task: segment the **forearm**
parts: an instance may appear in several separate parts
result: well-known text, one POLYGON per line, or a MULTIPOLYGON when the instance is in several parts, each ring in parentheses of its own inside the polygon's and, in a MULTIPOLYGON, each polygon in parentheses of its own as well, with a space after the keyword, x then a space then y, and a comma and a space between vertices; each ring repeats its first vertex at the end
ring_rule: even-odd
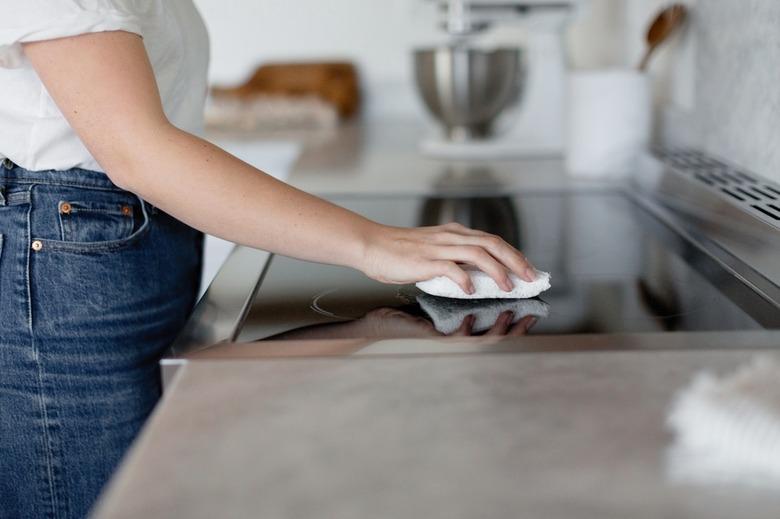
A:
POLYGON ((108 171, 114 180, 170 214, 197 229, 241 244, 307 260, 361 268, 366 242, 376 224, 354 213, 294 188, 262 172, 212 144, 169 125, 162 125, 137 139, 143 142, 129 143, 132 148, 144 150, 141 154, 128 149, 123 161, 109 161, 108 171))

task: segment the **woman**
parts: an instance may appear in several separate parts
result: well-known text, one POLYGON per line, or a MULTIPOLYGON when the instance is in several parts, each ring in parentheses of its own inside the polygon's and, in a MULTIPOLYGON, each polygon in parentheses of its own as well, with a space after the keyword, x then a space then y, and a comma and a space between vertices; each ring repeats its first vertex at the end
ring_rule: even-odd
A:
POLYGON ((158 357, 176 336, 193 304, 200 268, 201 230, 246 245, 308 260, 352 267, 385 283, 409 283, 441 275, 450 277, 466 291, 473 290, 459 263, 470 263, 489 273, 504 289, 511 289, 507 269, 530 281, 534 272, 520 253, 496 237, 455 225, 410 230, 383 226, 281 183, 198 137, 206 88, 208 44, 205 28, 191 0, 0 0, 0 213, 0 338, 2 423, 0 427, 0 516, 5 517, 79 517, 84 516, 159 397, 158 357))

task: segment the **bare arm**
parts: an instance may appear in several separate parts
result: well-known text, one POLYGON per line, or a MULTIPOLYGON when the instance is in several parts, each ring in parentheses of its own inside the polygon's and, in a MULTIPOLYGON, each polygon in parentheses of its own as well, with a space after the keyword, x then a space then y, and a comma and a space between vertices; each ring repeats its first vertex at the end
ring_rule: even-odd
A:
POLYGON ((174 127, 165 117, 155 79, 140 36, 118 30, 25 44, 25 52, 53 99, 92 154, 117 185, 135 193, 193 227, 235 242, 311 261, 343 265, 361 270, 372 278, 391 283, 407 283, 446 274, 468 291, 471 284, 456 262, 472 263, 489 273, 503 287, 510 288, 506 268, 529 280, 532 275, 522 254, 495 237, 456 225, 419 229, 404 229, 384 226, 280 182, 208 142, 174 127))

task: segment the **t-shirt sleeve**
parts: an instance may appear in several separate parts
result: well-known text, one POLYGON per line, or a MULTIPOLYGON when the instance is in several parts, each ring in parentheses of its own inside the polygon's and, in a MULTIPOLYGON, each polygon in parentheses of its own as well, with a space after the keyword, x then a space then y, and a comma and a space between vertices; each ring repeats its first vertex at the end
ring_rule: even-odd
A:
POLYGON ((0 67, 13 68, 21 66, 24 61, 21 43, 59 38, 97 32, 123 30, 141 35, 142 19, 150 4, 156 3, 148 0, 0 0, 0 67))

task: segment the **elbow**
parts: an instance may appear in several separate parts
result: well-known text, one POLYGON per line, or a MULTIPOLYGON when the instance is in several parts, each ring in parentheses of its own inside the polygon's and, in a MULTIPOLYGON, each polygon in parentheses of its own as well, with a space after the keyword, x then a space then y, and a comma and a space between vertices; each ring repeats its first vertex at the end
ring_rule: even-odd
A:
POLYGON ((106 174, 114 185, 121 189, 138 195, 143 197, 145 194, 145 187, 144 172, 146 168, 141 158, 137 158, 117 163, 112 162, 103 168, 106 174))
POLYGON ((100 164, 113 184, 122 189, 143 196, 145 196, 149 178, 155 174, 156 165, 165 160, 164 153, 166 148, 165 143, 170 143, 172 139, 172 130, 177 130, 171 124, 161 125, 134 132, 133 137, 112 139, 113 144, 110 148, 95 155, 100 164))
POLYGON ((107 175, 113 184, 123 190, 135 193, 137 193, 137 181, 134 181, 134 175, 130 174, 125 168, 113 167, 109 168, 104 168, 107 175))

